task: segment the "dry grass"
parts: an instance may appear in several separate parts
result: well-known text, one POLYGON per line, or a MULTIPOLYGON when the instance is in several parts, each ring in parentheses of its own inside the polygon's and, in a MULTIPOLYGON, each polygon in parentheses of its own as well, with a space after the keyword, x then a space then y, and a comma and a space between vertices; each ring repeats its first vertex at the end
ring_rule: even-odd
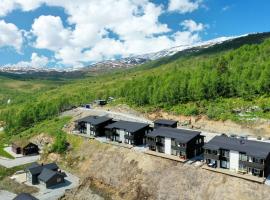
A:
POLYGON ((22 193, 29 193, 31 194, 39 192, 37 191, 39 190, 35 187, 30 186, 23 184, 21 184, 7 177, 0 181, 0 190, 6 190, 17 194, 22 193))

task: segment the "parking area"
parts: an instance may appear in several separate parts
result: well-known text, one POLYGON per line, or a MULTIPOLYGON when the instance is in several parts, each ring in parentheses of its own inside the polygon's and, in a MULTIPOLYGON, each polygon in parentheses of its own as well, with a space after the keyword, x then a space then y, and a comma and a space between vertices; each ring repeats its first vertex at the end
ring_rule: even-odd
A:
MULTIPOLYGON (((76 187, 79 186, 79 178, 67 172, 65 172, 67 176, 66 178, 65 176, 65 182, 56 186, 51 188, 47 188, 43 185, 42 184, 34 185, 26 181, 26 173, 24 172, 18 172, 11 177, 11 178, 17 182, 27 184, 25 185, 36 187, 39 191, 39 192, 32 195, 36 197, 40 200, 56 200, 60 198, 64 194, 67 189, 71 189, 76 187)), ((12 193, 10 194, 9 195, 7 191, 3 191, 3 193, 1 197, 1 190, 0 193, 0 197, 1 200, 3 199, 7 200, 5 198, 1 198, 3 196, 7 194, 11 197, 12 197, 12 193)))
POLYGON ((21 154, 17 154, 13 152, 11 146, 7 146, 9 147, 5 147, 4 150, 15 158, 19 158, 24 156, 21 154))
POLYGON ((2 190, 0 190, 0 199, 3 200, 13 200, 16 196, 17 195, 8 191, 2 190))
POLYGON ((13 159, 11 159, 0 157, 0 165, 6 167, 6 168, 10 168, 26 164, 35 162, 39 160, 40 159, 40 155, 36 155, 32 156, 26 156, 13 159))

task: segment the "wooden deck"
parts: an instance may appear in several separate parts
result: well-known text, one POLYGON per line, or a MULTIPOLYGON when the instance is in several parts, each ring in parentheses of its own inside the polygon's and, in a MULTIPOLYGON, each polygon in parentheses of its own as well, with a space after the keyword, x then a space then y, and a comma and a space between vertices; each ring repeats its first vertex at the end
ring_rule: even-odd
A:
POLYGON ((154 156, 163 158, 171 160, 176 161, 183 163, 187 162, 189 160, 184 160, 179 158, 179 157, 171 155, 169 155, 164 153, 160 153, 155 151, 148 150, 143 153, 154 156))
POLYGON ((217 168, 213 168, 209 167, 206 165, 205 165, 201 168, 203 169, 215 172, 220 173, 231 176, 239 178, 250 181, 262 184, 264 184, 265 180, 265 178, 255 176, 247 174, 242 174, 228 170, 228 169, 217 168))

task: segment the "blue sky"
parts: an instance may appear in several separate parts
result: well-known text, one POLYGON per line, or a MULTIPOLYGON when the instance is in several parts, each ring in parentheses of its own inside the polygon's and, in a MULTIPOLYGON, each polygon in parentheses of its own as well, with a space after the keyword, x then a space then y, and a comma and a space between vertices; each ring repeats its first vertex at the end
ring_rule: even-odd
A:
POLYGON ((179 45, 191 45, 203 41, 225 36, 234 36, 256 32, 270 32, 270 0, 262 0, 258 1, 252 0, 174 0, 118 0, 93 0, 89 1, 81 0, 74 1, 70 0, 0 0, 0 66, 4 67, 11 66, 36 67, 53 67, 76 68, 98 61, 153 52, 179 45))

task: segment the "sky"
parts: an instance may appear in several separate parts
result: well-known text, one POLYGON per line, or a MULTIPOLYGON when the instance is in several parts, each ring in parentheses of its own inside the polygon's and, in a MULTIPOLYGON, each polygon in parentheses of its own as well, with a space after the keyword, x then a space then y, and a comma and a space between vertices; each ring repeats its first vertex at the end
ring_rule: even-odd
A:
POLYGON ((0 0, 0 67, 40 67, 72 69, 76 69, 99 61, 155 52, 172 47, 182 45, 190 45, 224 36, 237 36, 249 33, 270 31, 270 0, 264 0, 75 0, 0 0))

